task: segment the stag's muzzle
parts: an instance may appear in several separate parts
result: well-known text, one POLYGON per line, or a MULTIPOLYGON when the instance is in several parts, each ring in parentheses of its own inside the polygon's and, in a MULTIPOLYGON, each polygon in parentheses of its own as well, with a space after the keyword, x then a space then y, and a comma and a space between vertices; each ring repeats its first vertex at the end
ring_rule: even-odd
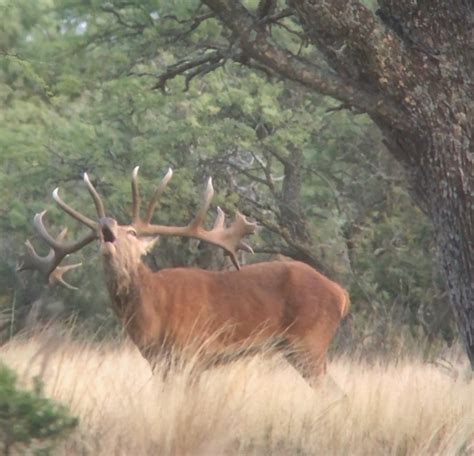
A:
POLYGON ((113 243, 117 238, 117 228, 118 226, 117 221, 109 217, 104 217, 99 220, 100 236, 102 242, 107 243, 113 243))

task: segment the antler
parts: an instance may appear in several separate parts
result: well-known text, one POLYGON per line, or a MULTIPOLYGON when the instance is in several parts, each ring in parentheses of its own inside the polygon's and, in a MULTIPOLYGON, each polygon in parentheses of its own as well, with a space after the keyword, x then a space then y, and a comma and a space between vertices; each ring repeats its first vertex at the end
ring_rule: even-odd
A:
MULTIPOLYGON (((53 198, 60 207, 73 218, 84 224, 93 230, 96 231, 98 227, 98 223, 89 218, 82 214, 77 211, 64 202, 59 196, 57 187, 53 192, 53 198)), ((98 214, 99 218, 105 217, 105 211, 104 206, 100 197, 96 190, 93 186, 88 177, 87 173, 84 173, 83 178, 88 190, 92 197, 98 214)))
MULTIPOLYGON (((223 248, 230 257, 236 268, 240 269, 236 253, 240 249, 253 253, 252 248, 241 240, 246 236, 255 232, 256 224, 247 221, 245 217, 237 211, 235 219, 229 226, 225 227, 225 216, 222 210, 218 207, 217 217, 211 230, 206 230, 203 225, 204 219, 209 208, 214 191, 210 177, 204 194, 201 208, 192 222, 185 227, 154 225, 151 221, 155 207, 162 193, 172 176, 173 172, 170 168, 155 191, 148 205, 145 218, 140 218, 140 199, 138 185, 138 166, 133 170, 132 179, 132 224, 141 236, 168 235, 191 237, 208 242, 223 248)), ((63 279, 63 274, 81 264, 59 266, 60 262, 68 255, 80 249, 89 243, 98 238, 99 224, 105 216, 105 210, 101 198, 84 172, 84 181, 93 199, 99 219, 99 223, 76 211, 62 200, 59 196, 57 187, 53 192, 53 198, 60 207, 73 218, 90 228, 92 232, 76 242, 65 244, 66 228, 55 238, 50 235, 44 225, 43 220, 46 211, 36 214, 34 218, 34 226, 40 238, 50 246, 50 252, 44 256, 38 255, 31 243, 26 241, 26 251, 19 259, 18 271, 29 269, 37 270, 52 284, 59 282, 69 288, 74 288, 63 279)))
MULTIPOLYGON (((54 200, 62 209, 72 217, 92 229, 90 233, 81 239, 75 242, 67 244, 63 242, 67 232, 67 228, 63 229, 59 235, 55 238, 50 235, 44 225, 43 218, 46 211, 36 214, 34 218, 34 226, 40 238, 50 246, 50 252, 45 256, 39 256, 30 241, 26 241, 26 252, 20 256, 17 271, 30 269, 39 271, 51 286, 58 282, 71 289, 77 289, 65 281, 63 277, 64 273, 81 265, 81 263, 71 265, 59 266, 62 260, 69 254, 79 250, 89 243, 98 238, 97 231, 98 223, 77 211, 64 202, 59 196, 57 187, 52 194, 54 200)), ((97 192, 89 180, 87 173, 84 173, 84 181, 93 199, 99 217, 105 217, 105 212, 103 204, 97 192)))
POLYGON ((193 221, 184 227, 150 224, 154 209, 160 196, 173 174, 170 168, 158 186, 148 205, 145 219, 140 219, 140 202, 138 186, 138 166, 132 172, 132 223, 139 235, 169 235, 190 237, 205 241, 223 248, 230 257, 236 268, 241 269, 236 254, 239 249, 253 253, 252 248, 241 240, 246 236, 252 234, 256 231, 256 223, 248 222, 240 212, 236 213, 235 220, 226 228, 225 223, 225 214, 218 206, 218 213, 212 229, 207 231, 203 225, 204 219, 209 208, 214 192, 212 184, 212 178, 209 178, 206 189, 204 193, 201 207, 193 221))
MULTIPOLYGON (((26 241, 26 252, 20 256, 17 271, 28 270, 26 269, 38 270, 44 277, 51 286, 58 282, 71 289, 77 289, 66 282, 63 277, 64 273, 81 265, 81 263, 63 266, 59 266, 60 262, 68 255, 80 249, 98 237, 94 231, 77 241, 67 244, 63 242, 67 232, 67 228, 63 229, 59 235, 55 238, 50 235, 44 225, 43 220, 46 210, 35 215, 34 220, 34 226, 40 238, 50 246, 50 252, 45 256, 38 255, 30 241, 26 241)), ((57 188, 54 193, 57 195, 57 188)))

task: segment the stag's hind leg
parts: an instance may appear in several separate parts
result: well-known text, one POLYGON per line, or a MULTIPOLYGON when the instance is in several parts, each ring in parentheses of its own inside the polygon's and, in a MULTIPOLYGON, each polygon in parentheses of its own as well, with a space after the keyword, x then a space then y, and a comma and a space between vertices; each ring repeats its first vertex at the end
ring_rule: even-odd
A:
POLYGON ((334 330, 326 326, 316 325, 312 329, 308 331, 303 338, 290 340, 290 349, 285 352, 286 359, 298 372, 312 388, 319 388, 324 386, 328 386, 342 393, 342 391, 327 373, 327 356, 326 358, 327 349, 334 334, 336 325, 334 325, 334 330))
POLYGON ((326 358, 325 353, 314 354, 302 347, 290 346, 285 352, 285 357, 288 362, 303 378, 311 387, 315 388, 321 385, 321 379, 326 372, 326 358))
POLYGON ((346 397, 346 393, 337 383, 329 373, 327 373, 327 362, 325 353, 310 353, 300 350, 285 352, 285 358, 289 363, 302 377, 311 388, 319 391, 324 389, 325 397, 338 400, 346 397))

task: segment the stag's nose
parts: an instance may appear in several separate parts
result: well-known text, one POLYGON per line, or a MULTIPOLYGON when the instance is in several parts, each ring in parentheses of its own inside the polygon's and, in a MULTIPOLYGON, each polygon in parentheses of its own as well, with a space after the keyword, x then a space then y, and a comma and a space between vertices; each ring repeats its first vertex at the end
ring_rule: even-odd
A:
POLYGON ((109 217, 104 217, 99 220, 99 224, 101 235, 103 242, 114 242, 117 237, 117 222, 113 219, 109 217))

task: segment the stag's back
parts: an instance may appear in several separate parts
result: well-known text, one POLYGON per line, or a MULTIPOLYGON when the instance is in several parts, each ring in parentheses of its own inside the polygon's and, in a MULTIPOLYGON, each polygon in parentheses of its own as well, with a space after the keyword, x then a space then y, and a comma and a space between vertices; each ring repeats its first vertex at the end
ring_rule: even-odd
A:
POLYGON ((283 334, 291 339, 300 339, 317 326, 321 331, 333 334, 345 310, 346 295, 343 289, 308 266, 299 262, 290 261, 286 262, 269 262, 246 266, 239 271, 214 272, 187 268, 166 269, 146 276, 148 282, 141 284, 143 315, 140 333, 147 326, 146 334, 156 341, 166 338, 184 346, 194 337, 204 338, 215 337, 215 344, 225 345, 247 340, 265 339, 283 334))

